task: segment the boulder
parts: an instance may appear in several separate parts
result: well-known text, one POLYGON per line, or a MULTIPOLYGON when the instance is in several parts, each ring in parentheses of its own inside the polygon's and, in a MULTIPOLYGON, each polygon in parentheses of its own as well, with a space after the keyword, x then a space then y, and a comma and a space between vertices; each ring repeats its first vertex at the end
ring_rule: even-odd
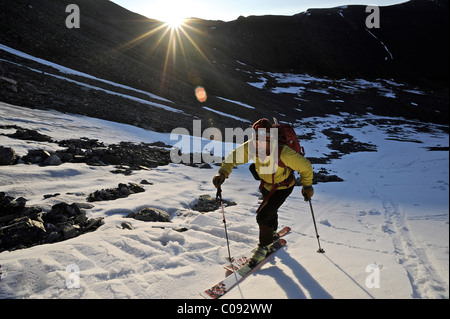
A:
POLYGON ((42 163, 43 166, 58 166, 62 164, 62 162, 60 158, 57 155, 53 154, 49 156, 51 157, 46 158, 42 163))
POLYGON ((39 149, 37 150, 29 150, 27 154, 28 155, 23 156, 22 159, 26 164, 37 164, 41 165, 45 160, 51 156, 52 155, 48 152, 44 150, 39 149))
POLYGON ((0 146, 0 165, 13 165, 18 163, 19 157, 12 148, 0 146))
POLYGON ((6 135, 7 136, 23 140, 30 140, 44 142, 53 142, 52 138, 49 136, 42 134, 35 130, 28 129, 22 128, 17 128, 17 129, 15 133, 6 135))
POLYGON ((133 218, 137 220, 155 222, 170 222, 170 214, 160 209, 152 207, 148 207, 141 209, 139 212, 135 213, 131 213, 125 217, 129 218, 133 218))
POLYGON ((87 220, 85 212, 82 212, 79 207, 75 204, 70 205, 66 203, 62 202, 52 206, 52 209, 43 216, 43 220, 47 223, 50 223, 56 225, 64 223, 70 221, 74 224, 85 224, 87 220))
POLYGON ((94 231, 103 224, 103 217, 88 219, 85 212, 79 207, 89 208, 93 207, 88 203, 79 204, 68 204, 63 202, 53 205, 50 211, 46 213, 42 213, 42 209, 34 206, 30 207, 26 206, 26 199, 22 197, 16 198, 8 196, 3 192, 0 192, 0 252, 7 250, 12 250, 30 247, 39 244, 56 242, 73 238, 87 232, 94 231))
POLYGON ((102 217, 96 217, 98 218, 93 218, 88 220, 87 223, 86 228, 85 226, 84 231, 91 231, 95 230, 99 227, 104 224, 104 218, 102 217))
POLYGON ((39 242, 44 239, 46 234, 46 230, 43 223, 35 220, 33 220, 28 217, 23 217, 19 219, 16 219, 14 223, 10 225, 4 226, 0 228, 0 250, 5 249, 19 245, 27 246, 31 246, 34 244, 39 242))
MULTIPOLYGON (((201 212, 208 212, 213 211, 219 208, 220 208, 221 204, 220 201, 217 201, 216 198, 206 194, 207 195, 201 195, 196 202, 193 207, 194 210, 201 212)), ((222 200, 224 207, 233 206, 238 204, 232 201, 222 200)))
POLYGON ((88 195, 87 200, 90 202, 100 201, 111 200, 128 197, 130 195, 146 191, 142 186, 132 183, 126 184, 120 183, 117 188, 104 189, 95 191, 95 192, 88 195))

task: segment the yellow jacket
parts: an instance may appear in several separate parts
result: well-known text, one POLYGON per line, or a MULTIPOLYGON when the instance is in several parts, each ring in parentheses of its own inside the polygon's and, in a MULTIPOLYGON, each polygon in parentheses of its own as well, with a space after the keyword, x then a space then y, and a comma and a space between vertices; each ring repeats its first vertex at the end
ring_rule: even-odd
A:
MULTIPOLYGON (((236 166, 247 163, 251 160, 255 163, 255 167, 261 179, 265 181, 264 187, 270 191, 272 187, 272 182, 279 183, 285 181, 290 175, 293 170, 298 171, 301 177, 301 182, 303 186, 311 186, 313 182, 313 170, 310 161, 284 144, 278 157, 278 147, 273 143, 271 149, 277 151, 272 151, 270 155, 263 159, 256 155, 250 146, 251 140, 242 144, 228 154, 222 163, 222 164, 218 172, 223 174, 228 178, 234 166, 236 166), (284 163, 286 167, 277 166, 278 158, 284 163)), ((285 189, 291 187, 295 184, 295 179, 287 186, 279 186, 279 189, 285 189)))

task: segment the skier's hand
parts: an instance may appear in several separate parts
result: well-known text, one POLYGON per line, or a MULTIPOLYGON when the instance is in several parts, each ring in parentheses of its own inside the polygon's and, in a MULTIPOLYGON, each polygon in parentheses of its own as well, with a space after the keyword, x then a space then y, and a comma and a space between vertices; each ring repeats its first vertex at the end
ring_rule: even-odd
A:
POLYGON ((218 188, 222 185, 225 180, 226 176, 220 172, 213 177, 212 181, 215 187, 218 188))
POLYGON ((314 190, 312 186, 303 186, 302 191, 301 191, 303 196, 305 200, 305 201, 309 201, 314 194, 314 190))

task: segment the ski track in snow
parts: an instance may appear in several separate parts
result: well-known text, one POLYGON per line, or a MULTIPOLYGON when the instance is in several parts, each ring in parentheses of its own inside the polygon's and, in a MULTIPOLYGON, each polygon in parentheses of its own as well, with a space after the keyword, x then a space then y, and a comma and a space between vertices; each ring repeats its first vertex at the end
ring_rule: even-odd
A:
POLYGON ((383 204, 385 208, 386 223, 394 230, 390 231, 395 252, 398 257, 398 262, 406 269, 413 291, 413 298, 445 298, 445 289, 443 289, 445 282, 435 270, 426 250, 415 240, 409 230, 407 218, 401 211, 397 204, 391 201, 383 204))

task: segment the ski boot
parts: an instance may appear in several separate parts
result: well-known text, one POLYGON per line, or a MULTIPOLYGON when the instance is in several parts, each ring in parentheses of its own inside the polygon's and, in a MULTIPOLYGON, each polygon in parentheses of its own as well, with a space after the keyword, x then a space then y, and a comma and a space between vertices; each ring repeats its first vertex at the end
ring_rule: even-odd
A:
POLYGON ((273 234, 273 242, 277 241, 280 237, 277 231, 274 231, 273 234))
POLYGON ((254 267, 255 266, 260 262, 265 259, 270 250, 270 246, 263 246, 260 244, 259 243, 256 249, 254 249, 254 252, 250 260, 249 265, 250 267, 254 267))

